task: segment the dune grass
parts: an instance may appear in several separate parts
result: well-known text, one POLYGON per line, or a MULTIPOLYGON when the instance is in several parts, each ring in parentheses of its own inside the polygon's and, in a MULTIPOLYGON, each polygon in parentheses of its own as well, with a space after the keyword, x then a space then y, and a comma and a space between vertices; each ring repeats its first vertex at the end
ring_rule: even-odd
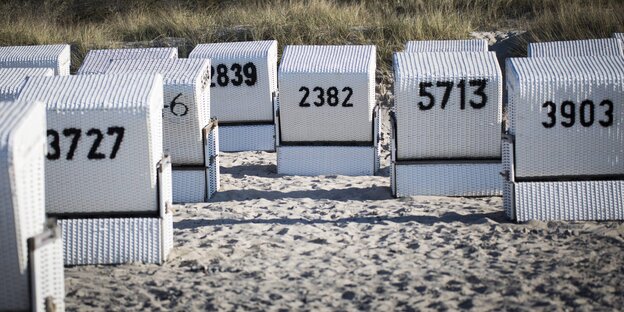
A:
POLYGON ((397 0, 379 1, 331 0, 309 0, 305 1, 279 0, 236 1, 198 0, 34 0, 26 1, 0 1, 0 45, 71 43, 74 68, 78 66, 88 49, 122 46, 122 42, 153 41, 169 37, 184 38, 183 56, 197 43, 227 41, 277 39, 282 47, 288 44, 376 44, 381 68, 389 69, 392 51, 401 50, 406 40, 470 38, 470 32, 519 29, 527 31, 526 41, 537 41, 607 37, 614 32, 624 32, 624 1, 618 0, 585 1, 581 0, 397 0))

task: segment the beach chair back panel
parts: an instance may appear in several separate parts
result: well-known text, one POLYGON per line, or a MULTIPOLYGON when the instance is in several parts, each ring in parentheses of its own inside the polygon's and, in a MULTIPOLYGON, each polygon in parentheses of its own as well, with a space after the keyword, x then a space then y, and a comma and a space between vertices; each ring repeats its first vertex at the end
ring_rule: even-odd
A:
POLYGON ((413 53, 416 52, 488 52, 488 45, 486 39, 469 39, 467 40, 434 40, 412 41, 408 41, 405 46, 405 52, 413 53))
POLYGON ((43 158, 45 142, 45 106, 39 102, 0 102, 0 242, 0 249, 3 253, 0 257, 0 278, 3 282, 0 286, 0 310, 26 310, 30 308, 27 239, 36 235, 43 231, 45 222, 44 189, 44 162, 43 158))
POLYGON ((273 121, 272 95, 277 89, 277 41, 273 40, 259 41, 201 44, 196 46, 190 54, 189 58, 211 59, 211 109, 212 117, 218 119, 222 123, 273 121))
POLYGON ((500 145, 502 110, 502 75, 495 54, 491 52, 452 52, 450 53, 396 53, 394 59, 395 81, 395 101, 397 124, 397 159, 402 160, 424 160, 500 158, 500 145))
POLYGON ((551 58, 517 58, 508 60, 507 87, 511 99, 509 107, 509 131, 515 138, 515 174, 517 178, 545 180, 560 179, 587 179, 601 177, 620 176, 624 174, 624 102, 624 59, 620 57, 601 57, 551 58))
POLYGON ((11 101, 17 98, 29 76, 54 76, 54 70, 50 68, 0 68, 0 101, 11 101))
POLYGON ((47 103, 47 129, 48 150, 46 158, 46 212, 54 214, 68 215, 146 212, 158 213, 156 167, 162 155, 162 118, 163 88, 162 77, 157 74, 135 73, 115 75, 95 75, 60 77, 36 77, 29 80, 19 98, 38 99, 47 103))
POLYGON ((203 59, 155 59, 151 60, 113 60, 106 74, 142 71, 156 72, 163 75, 164 87, 163 118, 163 142, 164 150, 171 156, 173 164, 196 165, 204 165, 204 154, 202 129, 208 125, 210 121, 210 61, 203 59))
POLYGON ((71 61, 70 46, 65 44, 59 44, 57 45, 45 45, 23 46, 14 46, 0 47, 0 68, 49 68, 53 69, 55 75, 70 75, 70 65, 71 61))
POLYGON ((620 40, 613 38, 607 38, 605 39, 594 39, 567 41, 529 43, 528 48, 528 57, 567 57, 590 56, 624 56, 623 44, 620 40))
POLYGON ((287 46, 284 50, 279 72, 280 138, 282 142, 368 142, 373 143, 373 108, 375 104, 375 89, 376 51, 375 46, 287 46))
POLYGON ((93 74, 104 74, 109 66, 112 60, 146 59, 174 59, 178 57, 178 52, 177 48, 171 47, 166 47, 162 48, 142 48, 120 49, 89 50, 77 73, 78 75, 93 74))

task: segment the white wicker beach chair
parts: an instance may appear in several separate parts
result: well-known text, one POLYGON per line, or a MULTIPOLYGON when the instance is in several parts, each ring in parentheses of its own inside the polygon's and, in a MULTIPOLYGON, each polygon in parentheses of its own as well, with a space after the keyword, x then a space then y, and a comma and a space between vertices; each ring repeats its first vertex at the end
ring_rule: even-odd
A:
POLYGON ((45 223, 44 190, 45 118, 45 105, 40 102, 0 102, 0 252, 0 280, 0 310, 22 310, 45 311, 49 308, 54 311, 64 311, 64 285, 61 237, 55 222, 45 223))
POLYGON ((92 75, 57 77, 31 77, 24 87, 19 99, 43 101, 47 105, 48 149, 46 164, 46 212, 59 218, 63 233, 65 260, 65 265, 123 263, 133 261, 160 263, 164 261, 172 245, 171 179, 171 165, 169 157, 163 157, 162 129, 163 81, 160 74, 134 73, 114 75, 92 75))
POLYGON ((163 145, 165 152, 171 156, 173 168, 173 202, 203 202, 209 199, 219 188, 219 174, 217 141, 217 120, 210 120, 210 61, 206 59, 154 59, 150 60, 113 60, 106 74, 142 71, 157 72, 164 77, 163 145))
POLYGON ((502 74, 494 52, 405 53, 401 52, 394 55, 396 120, 393 124, 391 160, 391 186, 395 196, 430 195, 469 196, 500 195, 502 191, 500 142, 502 114, 502 74))
POLYGON ((0 68, 0 101, 11 101, 17 98, 28 77, 33 76, 54 76, 54 70, 50 68, 0 68))
POLYGON ((477 52, 488 52, 488 42, 484 39, 468 39, 466 40, 434 40, 412 41, 408 41, 405 46, 405 52, 477 52))
POLYGON ((273 95, 277 90, 277 41, 273 40, 261 41, 200 44, 189 54, 189 58, 209 58, 212 64, 211 87, 211 109, 212 117, 219 120, 220 150, 227 152, 255 150, 275 151, 275 130, 273 116, 273 95))
POLYGON ((69 75, 71 61, 70 46, 65 44, 59 44, 57 45, 14 46, 0 47, 0 68, 49 68, 53 69, 55 75, 69 75))
POLYGON ((176 59, 178 56, 178 52, 177 48, 171 47, 165 47, 163 48, 140 48, 116 49, 90 50, 87 54, 77 73, 78 75, 95 74, 104 74, 109 65, 112 60, 148 59, 176 59))
POLYGON ((624 218, 624 159, 622 151, 624 144, 624 58, 617 56, 566 58, 514 58, 507 61, 507 88, 509 95, 507 130, 503 142, 503 173, 505 177, 504 204, 510 218, 519 221, 535 219, 544 220, 603 220, 624 218))
POLYGON ((375 73, 376 63, 375 46, 287 46, 284 51, 279 71, 279 107, 276 112, 278 172, 282 174, 307 175, 373 175, 379 167, 379 113, 375 106, 375 73))
POLYGON ((528 57, 565 57, 588 56, 602 56, 613 55, 624 56, 623 44, 621 41, 614 38, 608 38, 604 39, 594 39, 567 41, 529 43, 528 48, 528 57))

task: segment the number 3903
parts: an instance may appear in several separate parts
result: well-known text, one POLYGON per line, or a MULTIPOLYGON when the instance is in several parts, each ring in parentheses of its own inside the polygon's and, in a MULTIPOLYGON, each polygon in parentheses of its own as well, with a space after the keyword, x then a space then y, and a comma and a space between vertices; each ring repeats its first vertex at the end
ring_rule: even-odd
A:
POLYGON ((577 120, 584 127, 590 127, 595 124, 596 118, 601 127, 610 127, 614 121, 614 116, 613 112, 614 108, 614 104, 611 100, 605 99, 596 106, 592 100, 585 100, 578 104, 571 101, 563 101, 559 106, 552 101, 548 101, 542 104, 542 107, 548 109, 547 115, 548 119, 547 121, 543 121, 542 124, 545 128, 553 128, 557 123, 559 114, 561 118, 560 124, 564 127, 567 128, 574 126, 577 120), (597 119, 596 117, 599 113, 600 115, 597 119), (602 110, 597 113, 598 109, 602 110), (559 113, 557 112, 559 108, 559 113))

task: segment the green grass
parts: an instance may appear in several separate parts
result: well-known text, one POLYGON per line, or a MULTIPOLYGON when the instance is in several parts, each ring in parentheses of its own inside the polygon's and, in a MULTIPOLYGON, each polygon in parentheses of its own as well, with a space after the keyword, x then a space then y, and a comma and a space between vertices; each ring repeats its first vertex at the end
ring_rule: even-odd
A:
POLYGON ((132 0, 52 0, 10 1, 0 1, 0 45, 71 43, 74 67, 78 66, 88 49, 122 46, 123 42, 150 41, 168 37, 186 38, 187 42, 180 53, 183 57, 194 44, 205 42, 277 39, 282 47, 289 44, 373 44, 377 45, 380 68, 388 70, 393 51, 401 50, 406 40, 469 38, 470 31, 527 30, 526 41, 540 41, 608 37, 614 32, 624 32, 624 1, 618 0, 583 1, 579 0, 463 0, 391 0, 387 1, 315 0, 302 1, 272 0, 241 1, 159 0, 146 1, 132 0))

